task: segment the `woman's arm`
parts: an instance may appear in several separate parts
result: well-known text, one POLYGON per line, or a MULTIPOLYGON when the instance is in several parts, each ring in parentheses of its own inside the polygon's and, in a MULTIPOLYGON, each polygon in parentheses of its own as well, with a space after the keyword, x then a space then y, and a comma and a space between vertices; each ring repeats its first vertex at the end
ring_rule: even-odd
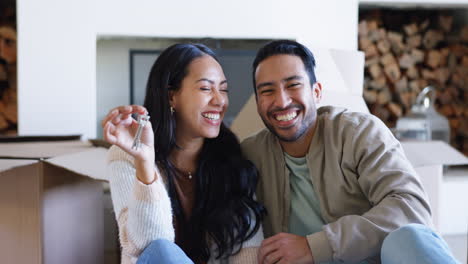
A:
POLYGON ((136 176, 136 170, 133 164, 133 158, 128 154, 114 145, 109 151, 107 172, 109 175, 112 199, 119 228, 119 236, 123 254, 132 257, 137 257, 152 240, 164 238, 170 241, 174 241, 174 229, 172 223, 172 213, 170 201, 162 179, 155 167, 154 173, 158 174, 155 181, 147 185, 141 182, 136 176))

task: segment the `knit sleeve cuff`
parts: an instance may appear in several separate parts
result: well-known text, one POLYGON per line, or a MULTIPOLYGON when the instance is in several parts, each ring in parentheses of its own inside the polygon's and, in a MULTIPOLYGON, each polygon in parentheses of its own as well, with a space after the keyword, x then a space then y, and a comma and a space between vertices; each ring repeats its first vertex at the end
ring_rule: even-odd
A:
POLYGON ((163 181, 160 177, 152 183, 147 185, 148 184, 145 184, 140 181, 135 177, 134 192, 134 196, 137 201, 150 203, 166 198, 168 194, 165 188, 163 181))
POLYGON ((258 247, 245 247, 241 249, 239 253, 233 256, 229 259, 229 263, 234 264, 257 264, 257 261, 258 247))
POLYGON ((327 262, 332 261, 333 257, 333 251, 330 245, 327 237, 324 231, 322 231, 306 236, 308 243, 310 249, 312 253, 314 261, 314 263, 327 262))

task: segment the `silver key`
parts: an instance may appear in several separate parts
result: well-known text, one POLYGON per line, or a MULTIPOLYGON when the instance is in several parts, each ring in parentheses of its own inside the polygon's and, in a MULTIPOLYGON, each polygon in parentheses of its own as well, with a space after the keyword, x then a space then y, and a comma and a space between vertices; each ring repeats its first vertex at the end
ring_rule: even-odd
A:
POLYGON ((140 148, 141 146, 141 135, 143 128, 149 120, 149 115, 138 115, 137 121, 138 125, 138 128, 131 148, 136 150, 140 148))

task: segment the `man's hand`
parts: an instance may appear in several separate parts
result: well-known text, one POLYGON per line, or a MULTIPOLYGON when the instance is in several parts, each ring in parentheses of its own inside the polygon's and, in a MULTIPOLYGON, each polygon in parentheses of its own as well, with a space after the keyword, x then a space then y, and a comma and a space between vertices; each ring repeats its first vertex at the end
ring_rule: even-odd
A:
POLYGON ((291 263, 298 264, 313 264, 314 262, 313 257, 308 245, 307 239, 304 237, 292 234, 286 233, 281 233, 264 240, 261 245, 258 254, 258 263, 261 264, 287 264, 291 263))

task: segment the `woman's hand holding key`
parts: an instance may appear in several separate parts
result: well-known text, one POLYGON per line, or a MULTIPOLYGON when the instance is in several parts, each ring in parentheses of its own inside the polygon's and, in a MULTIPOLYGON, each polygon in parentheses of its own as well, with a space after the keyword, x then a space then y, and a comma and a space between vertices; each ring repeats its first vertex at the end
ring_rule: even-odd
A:
POLYGON ((132 148, 139 124, 131 115, 136 114, 143 115, 147 114, 147 110, 143 106, 133 105, 128 105, 126 106, 120 106, 111 110, 107 116, 103 119, 102 123, 104 139, 108 142, 119 147, 135 158, 135 167, 137 171, 137 178, 144 183, 149 184, 155 180, 154 165, 155 156, 154 145, 154 134, 152 129, 151 122, 146 122, 146 126, 142 127, 139 148, 132 148))

